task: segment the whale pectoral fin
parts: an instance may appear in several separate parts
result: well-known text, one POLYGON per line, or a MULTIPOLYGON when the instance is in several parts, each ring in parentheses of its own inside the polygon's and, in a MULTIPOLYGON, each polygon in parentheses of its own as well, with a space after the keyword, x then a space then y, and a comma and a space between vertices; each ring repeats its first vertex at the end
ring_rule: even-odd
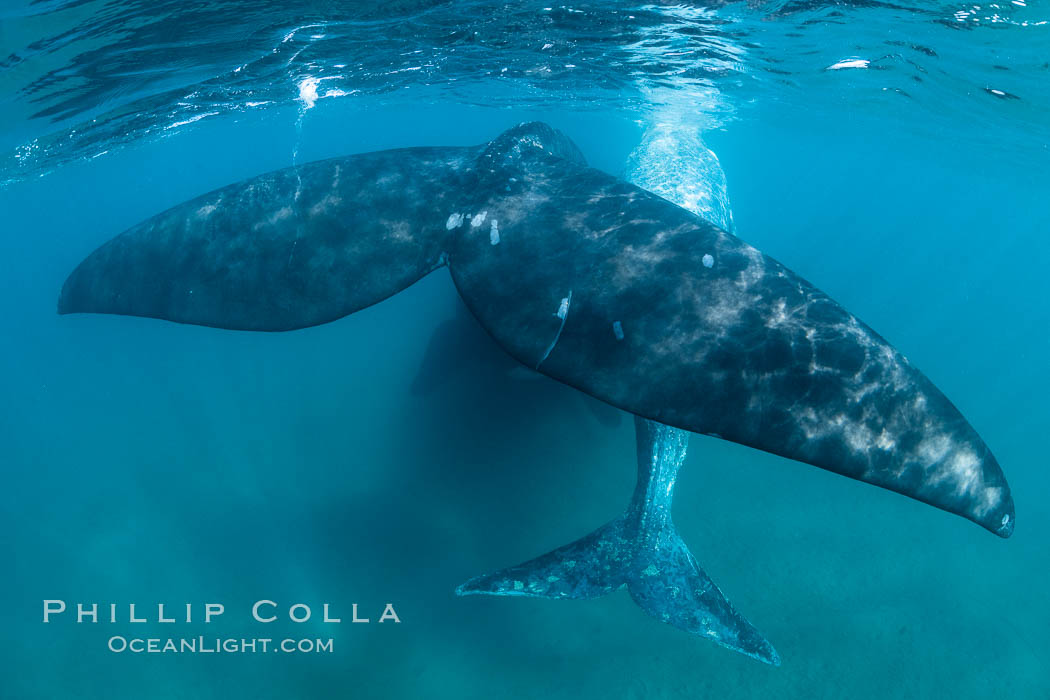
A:
POLYGON ((631 546, 626 535, 624 521, 620 517, 582 538, 522 564, 470 579, 455 590, 459 596, 483 594, 509 596, 523 596, 554 599, 590 599, 602 596, 623 586, 627 580, 627 569, 631 556, 631 546))
POLYGON ((780 666, 779 654, 761 633, 736 610, 702 569, 678 534, 671 528, 665 528, 658 534, 659 542, 639 557, 628 581, 627 587, 633 599, 641 608, 654 617, 685 631, 705 637, 723 646, 774 666, 780 666))
POLYGON ((476 155, 476 148, 422 148, 353 155, 275 171, 205 194, 142 222, 100 247, 80 264, 65 282, 58 305, 58 313, 100 313, 142 316, 230 329, 276 331, 302 328, 335 320, 395 294, 445 262, 446 240, 463 218, 458 208, 469 195, 467 167, 476 155))

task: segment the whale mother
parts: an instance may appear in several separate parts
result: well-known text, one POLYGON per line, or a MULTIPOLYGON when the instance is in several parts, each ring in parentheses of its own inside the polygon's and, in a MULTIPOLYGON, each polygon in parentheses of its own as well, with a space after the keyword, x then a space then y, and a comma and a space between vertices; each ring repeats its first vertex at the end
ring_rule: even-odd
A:
MULTIPOLYGON (((809 282, 724 230, 663 198, 587 166, 577 147, 559 131, 541 123, 525 123, 477 147, 409 148, 336 158, 279 170, 216 190, 154 216, 101 246, 78 266, 63 286, 57 310, 142 316, 230 329, 282 331, 326 323, 378 302, 445 265, 467 307, 502 348, 523 364, 639 417, 639 464, 679 463, 673 429, 711 435, 813 465, 904 494, 971 520, 1004 538, 1014 530, 1014 506, 1005 477, 988 447, 950 401, 894 347, 809 282)), ((649 613, 770 663, 779 661, 771 647, 734 613, 680 542, 672 561, 638 557, 653 527, 670 531, 669 506, 640 478, 640 514, 666 511, 666 524, 622 530, 602 532, 460 591, 589 598, 625 584, 649 613), (652 584, 677 566, 694 578, 694 597, 685 610, 677 586, 652 584), (629 576, 609 580, 608 542, 617 542, 615 560, 634 559, 629 576)))

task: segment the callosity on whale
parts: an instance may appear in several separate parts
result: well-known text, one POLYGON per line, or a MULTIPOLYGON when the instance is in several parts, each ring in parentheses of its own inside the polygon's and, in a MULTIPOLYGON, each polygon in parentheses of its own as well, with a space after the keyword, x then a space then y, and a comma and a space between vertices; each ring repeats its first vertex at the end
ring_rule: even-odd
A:
MULTIPOLYGON (((569 138, 544 124, 521 124, 480 147, 402 149, 331 159, 268 173, 201 196, 141 223, 97 249, 72 272, 61 293, 59 311, 127 314, 234 329, 278 331, 325 323, 380 301, 446 264, 467 307, 505 351, 523 364, 644 419, 675 428, 715 436, 810 464, 892 490, 968 518, 1004 538, 1014 530, 1013 502, 1004 475, 988 447, 948 399, 885 340, 811 284, 718 226, 645 190, 589 167, 569 138)), ((654 567, 626 577, 657 592, 642 607, 679 627, 674 590, 654 567)), ((769 662, 777 658, 741 626, 728 645, 769 662)), ((674 462, 673 444, 657 440, 666 449, 652 459, 674 462)), ((691 629, 716 639, 734 630, 691 629)))

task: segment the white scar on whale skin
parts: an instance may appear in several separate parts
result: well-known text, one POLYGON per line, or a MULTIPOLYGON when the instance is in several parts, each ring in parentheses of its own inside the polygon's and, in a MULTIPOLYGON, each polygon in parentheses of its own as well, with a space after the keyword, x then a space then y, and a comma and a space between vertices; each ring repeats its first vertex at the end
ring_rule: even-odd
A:
POLYGON ((494 246, 500 243, 500 235, 498 227, 498 222, 496 219, 492 219, 490 229, 490 244, 494 246))
POLYGON ((571 289, 567 297, 562 298, 558 310, 553 314, 561 320, 557 333, 539 361, 536 366, 537 369, 549 356, 559 340, 565 325, 571 302, 572 294, 571 289))
POLYGON ((464 219, 464 215, 460 213, 451 213, 446 222, 446 230, 452 230, 462 225, 464 219))

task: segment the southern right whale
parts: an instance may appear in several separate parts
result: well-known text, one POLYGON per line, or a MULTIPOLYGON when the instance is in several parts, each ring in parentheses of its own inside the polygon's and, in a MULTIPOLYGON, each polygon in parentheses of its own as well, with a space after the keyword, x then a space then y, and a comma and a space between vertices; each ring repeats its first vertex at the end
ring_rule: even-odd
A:
POLYGON ((771 646, 732 609, 673 531, 669 505, 675 475, 685 456, 684 431, 713 435, 893 490, 971 520, 1004 538, 1013 533, 1014 507, 1007 481, 989 448, 951 402, 895 348, 813 285, 725 230, 666 199, 585 165, 578 149, 561 131, 529 122, 477 147, 409 148, 330 159, 275 171, 202 195, 142 222, 91 253, 69 276, 59 298, 59 313, 114 313, 240 330, 283 331, 329 322, 380 301, 445 265, 467 307, 499 345, 519 362, 637 416, 640 505, 603 529, 536 560, 465 584, 463 591, 552 597, 590 597, 625 584, 647 613, 764 661, 779 662, 771 646))

